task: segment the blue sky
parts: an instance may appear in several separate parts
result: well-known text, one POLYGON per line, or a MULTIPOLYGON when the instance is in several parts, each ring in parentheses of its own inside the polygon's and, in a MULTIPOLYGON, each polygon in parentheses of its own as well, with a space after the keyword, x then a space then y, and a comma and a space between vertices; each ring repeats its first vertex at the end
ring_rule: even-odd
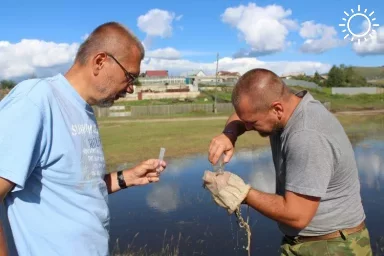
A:
MULTIPOLYGON (((85 35, 90 33, 96 26, 108 21, 118 21, 130 28, 142 41, 146 47, 147 57, 142 66, 142 71, 149 69, 168 69, 174 76, 183 71, 194 69, 202 69, 208 73, 214 72, 216 53, 220 54, 219 70, 223 69, 243 72, 251 68, 260 66, 269 68, 278 73, 301 72, 311 73, 317 70, 324 72, 333 64, 341 64, 365 66, 376 66, 383 65, 382 57, 384 53, 384 1, 378 0, 357 1, 353 0, 338 0, 308 1, 306 4, 303 0, 273 1, 196 0, 192 2, 185 2, 173 0, 135 2, 131 1, 56 1, 12 1, 2 1, 0 21, 0 78, 11 78, 30 74, 47 75, 65 71, 71 63, 77 48, 85 35), (374 10, 375 23, 379 24, 375 38, 359 45, 343 40, 344 34, 338 25, 343 22, 344 10, 351 14, 351 8, 356 12, 359 3, 362 11, 368 9, 367 15, 374 10)), ((351 29, 356 33, 362 32, 364 18, 358 16, 351 21, 351 29)))

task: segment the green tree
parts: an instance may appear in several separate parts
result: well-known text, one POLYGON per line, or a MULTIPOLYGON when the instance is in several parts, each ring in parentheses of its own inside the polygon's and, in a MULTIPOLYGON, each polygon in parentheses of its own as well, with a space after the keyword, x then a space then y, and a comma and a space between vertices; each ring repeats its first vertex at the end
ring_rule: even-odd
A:
POLYGON ((351 66, 344 68, 344 81, 346 86, 353 87, 368 86, 368 84, 366 78, 357 73, 351 66))
POLYGON ((0 83, 0 88, 3 89, 11 89, 16 86, 16 83, 14 81, 10 80, 1 80, 0 83))
POLYGON ((135 86, 142 86, 141 81, 140 83, 139 79, 136 79, 134 83, 135 86))
POLYGON ((320 74, 316 71, 314 75, 312 81, 313 79, 313 82, 319 85, 321 84, 321 78, 320 74))
POLYGON ((338 87, 343 86, 344 79, 344 75, 342 70, 335 65, 333 65, 328 74, 328 79, 326 83, 326 86, 329 87, 338 87))

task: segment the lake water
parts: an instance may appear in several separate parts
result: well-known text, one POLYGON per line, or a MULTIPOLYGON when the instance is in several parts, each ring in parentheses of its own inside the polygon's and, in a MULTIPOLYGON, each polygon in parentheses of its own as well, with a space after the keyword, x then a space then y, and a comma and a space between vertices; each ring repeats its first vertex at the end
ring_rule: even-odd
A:
MULTIPOLYGON (((173 255, 174 250, 178 248, 179 255, 247 255, 246 246, 247 239, 245 231, 239 228, 235 216, 228 216, 225 210, 219 207, 212 201, 208 192, 202 188, 202 177, 205 169, 212 169, 206 154, 186 157, 179 159, 167 159, 168 167, 163 174, 159 183, 128 189, 117 193, 110 196, 111 213, 111 250, 116 248, 117 240, 120 252, 131 252, 135 255, 173 255), (163 249, 167 254, 159 254, 163 249)), ((361 181, 361 193, 367 217, 366 223, 370 232, 372 245, 375 255, 384 255, 384 139, 381 133, 368 133, 352 140, 358 164, 361 181), (376 247, 382 247, 383 251, 379 252, 376 247)), ((270 148, 237 152, 231 162, 227 164, 226 169, 236 173, 255 188, 267 192, 274 192, 275 180, 270 148)), ((252 232, 251 255, 277 255, 281 238, 281 234, 275 222, 265 217, 249 207, 249 221, 252 232)), ((245 219, 247 213, 247 209, 244 205, 241 211, 245 219)))

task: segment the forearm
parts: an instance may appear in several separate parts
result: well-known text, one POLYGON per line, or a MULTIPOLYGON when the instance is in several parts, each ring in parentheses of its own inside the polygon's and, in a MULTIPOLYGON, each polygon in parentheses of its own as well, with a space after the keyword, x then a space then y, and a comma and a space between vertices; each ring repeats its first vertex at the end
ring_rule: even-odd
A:
POLYGON ((298 213, 290 209, 284 197, 279 195, 266 193, 253 189, 251 189, 246 198, 244 202, 265 216, 276 221, 290 226, 299 229, 303 228, 303 221, 298 213))
POLYGON ((236 113, 233 113, 228 119, 225 126, 225 130, 227 131, 231 131, 232 134, 226 134, 232 142, 233 143, 236 141, 237 137, 238 137, 247 131, 245 124, 239 118, 236 113))
POLYGON ((5 238, 5 235, 2 224, 0 221, 0 256, 7 256, 8 254, 8 250, 5 238))
MULTIPOLYGON (((117 172, 113 172, 106 175, 105 175, 104 179, 106 183, 109 195, 110 194, 111 194, 121 190, 120 185, 119 187, 117 176, 117 172)), ((129 179, 130 175, 128 175, 128 171, 124 171, 123 173, 125 182, 126 182, 127 187, 129 187, 133 185, 130 178, 129 179)))

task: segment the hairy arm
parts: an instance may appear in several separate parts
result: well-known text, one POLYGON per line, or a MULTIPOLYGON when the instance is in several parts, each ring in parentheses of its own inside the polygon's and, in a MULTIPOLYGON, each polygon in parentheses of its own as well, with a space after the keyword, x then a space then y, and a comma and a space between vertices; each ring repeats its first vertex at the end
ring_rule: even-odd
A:
POLYGON ((302 195, 293 192, 287 191, 284 197, 278 195, 266 193, 253 189, 251 189, 245 200, 247 204, 265 216, 279 222, 290 226, 297 229, 302 229, 307 226, 314 216, 319 205, 320 198, 302 195))
MULTIPOLYGON (((166 161, 161 161, 157 159, 149 159, 136 166, 131 169, 125 170, 123 172, 124 179, 127 187, 144 185, 155 182, 158 182, 160 179, 159 175, 166 167, 166 161)), ((107 186, 109 194, 114 193, 122 189, 119 187, 117 176, 117 172, 113 172, 105 175, 104 180, 107 186)))
MULTIPOLYGON (((4 199, 9 191, 13 188, 14 185, 15 184, 10 181, 6 179, 2 178, 0 178, 0 197, 2 204, 4 200, 4 199)), ((2 223, 0 221, 0 256, 7 256, 8 254, 8 248, 6 243, 5 234, 4 232, 2 223)))
MULTIPOLYGON (((111 194, 121 190, 121 189, 118 184, 117 176, 117 172, 113 172, 108 174, 106 174, 104 179, 107 185, 108 193, 111 194)), ((132 179, 129 174, 128 170, 127 170, 123 172, 125 179, 125 180, 127 187, 129 187, 133 186, 132 179)))
POLYGON ((324 135, 315 131, 305 130, 292 134, 287 142, 287 147, 285 151, 286 175, 286 183, 279 186, 284 186, 286 191, 284 195, 278 195, 265 193, 255 190, 250 191, 245 201, 252 207, 264 215, 279 222, 290 226, 297 229, 303 229, 309 224, 315 215, 319 205, 321 197, 325 196, 333 171, 333 165, 336 156, 333 152, 332 146, 324 135))

